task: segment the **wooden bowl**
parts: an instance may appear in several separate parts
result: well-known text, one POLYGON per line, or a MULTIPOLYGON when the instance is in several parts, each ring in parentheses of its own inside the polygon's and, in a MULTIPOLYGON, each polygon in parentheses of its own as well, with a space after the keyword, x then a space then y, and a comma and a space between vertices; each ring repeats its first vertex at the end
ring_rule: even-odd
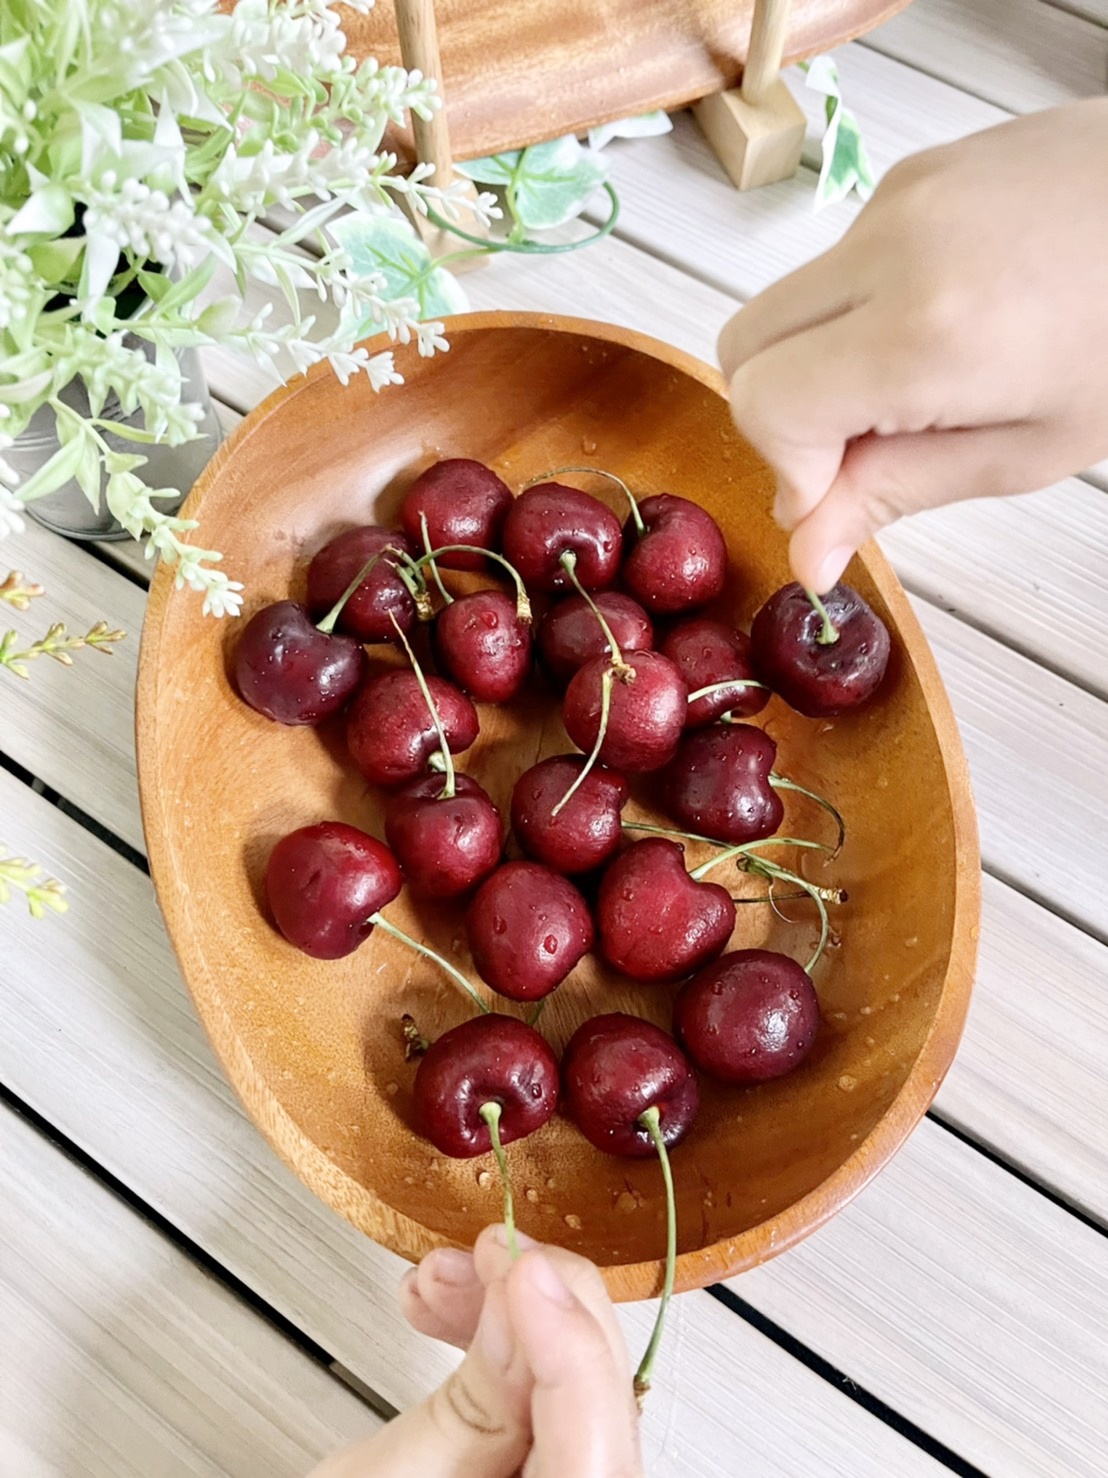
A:
MULTIPOLYGON (((230 1080, 269 1141, 316 1193, 373 1238, 412 1260, 439 1244, 468 1244, 502 1206, 492 1156, 457 1163, 441 1156, 409 1129, 413 1067, 404 1061, 398 1018, 409 1010, 430 1038, 469 1015, 467 1000, 435 970, 377 931, 353 957, 324 963, 297 954, 267 921, 260 888, 270 847, 292 828, 335 817, 380 833, 381 803, 346 761, 341 722, 323 730, 281 728, 246 708, 228 682, 228 661, 241 626, 201 616, 199 599, 174 594, 171 569, 156 572, 143 636, 138 695, 140 786, 153 877, 183 973, 230 1080)), ((825 1020, 815 1052, 794 1076, 744 1092, 704 1085, 702 1114, 674 1156, 680 1235, 679 1288, 706 1285, 776 1254, 828 1219, 887 1161, 926 1110, 955 1052, 972 985, 979 906, 975 819, 959 736, 930 651, 901 588, 878 551, 866 549, 848 575, 893 629, 893 659, 880 695, 857 716, 812 723, 774 699, 758 720, 781 743, 777 768, 834 798, 846 817, 848 844, 833 866, 798 863, 851 895, 834 916, 838 941, 814 972, 825 1020)), ((718 374, 685 354, 622 328, 539 315, 477 314, 450 323, 451 352, 428 360, 400 352, 406 386, 374 395, 363 376, 344 389, 324 367, 276 392, 244 421, 203 474, 185 509, 247 587, 248 611, 302 589, 305 561, 333 532, 356 522, 395 522, 402 492, 418 470, 442 456, 469 455, 491 463, 511 485, 568 462, 611 468, 641 491, 675 490, 704 504, 727 532, 732 566, 724 609, 742 624, 788 575, 785 541, 771 519, 772 476, 732 427, 718 374)), ((658 1164, 603 1156, 561 1117, 510 1151, 522 1228, 586 1254, 603 1267, 617 1299, 643 1298, 658 1291, 665 1222, 658 1164)), ((569 749, 553 698, 539 682, 513 709, 483 708, 481 737, 462 762, 506 812, 513 780, 540 755, 569 749)), ((673 989, 624 982, 588 959, 550 1000, 541 1025, 558 1050, 585 1016, 621 1008, 669 1026, 673 989)), ((765 943, 806 958, 817 932, 814 912, 790 903, 788 923, 761 903, 741 908, 735 946, 765 943)), ((396 922, 452 955, 472 977, 460 909, 413 906, 403 894, 387 911, 396 922)), ((805 801, 789 807, 785 827, 827 837, 827 817, 805 801)))

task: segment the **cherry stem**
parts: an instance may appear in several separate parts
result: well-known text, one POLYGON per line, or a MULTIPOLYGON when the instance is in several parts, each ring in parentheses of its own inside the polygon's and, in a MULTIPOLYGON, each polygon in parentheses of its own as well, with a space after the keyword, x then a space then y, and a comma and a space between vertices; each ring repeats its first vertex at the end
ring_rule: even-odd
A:
POLYGON ((816 803, 834 819, 838 830, 838 839, 831 858, 837 857, 844 844, 846 833, 845 824, 839 811, 827 798, 783 776, 770 772, 769 782, 775 789, 791 791, 802 795, 816 803))
POLYGON ((625 660, 610 626, 590 594, 580 582, 576 574, 577 557, 573 551, 565 551, 558 560, 578 594, 582 597, 595 617, 610 648, 612 666, 619 671, 622 680, 626 681, 633 680, 636 671, 625 660))
POLYGON ((456 794, 456 784, 453 760, 439 713, 420 665, 407 638, 396 619, 395 614, 390 611, 390 619, 396 630, 410 663, 434 726, 439 743, 444 779, 444 786, 437 799, 452 799, 456 794))
POLYGON ((510 1260, 515 1261, 521 1256, 516 1233, 513 1196, 509 1167, 500 1136, 499 1127, 502 1112, 500 1103, 492 1100, 482 1105, 479 1112, 488 1129, 492 1150, 497 1162, 502 1182, 504 1219, 510 1260))
POLYGON ((430 947, 417 941, 378 912, 370 916, 369 922, 404 943, 418 953, 438 964, 442 970, 450 976, 475 1003, 482 1013, 489 1014, 490 1008, 481 998, 470 983, 460 971, 430 947))
POLYGON ((675 1194, 669 1157, 660 1126, 659 1108, 654 1104, 640 1116, 638 1122, 646 1129, 652 1140, 660 1162, 666 1193, 667 1239, 664 1281, 659 1306, 650 1340, 634 1377, 634 1393, 640 1406, 650 1387, 654 1363, 660 1343, 666 1314, 672 1293, 675 1277, 677 1231, 675 1194))
POLYGON ((812 589, 806 588, 805 592, 816 613, 821 617, 822 623, 821 631, 817 639, 818 643, 822 645, 831 645, 839 641, 839 633, 833 624, 826 608, 820 596, 812 589))
MULTIPOLYGON (((794 846, 802 848, 830 851, 826 844, 809 840, 784 837, 770 837, 734 846, 718 854, 690 872, 690 876, 696 881, 700 881, 709 870, 719 864, 738 858, 743 866, 751 854, 753 848, 764 846, 794 846)), ((763 860, 753 853, 753 861, 763 860)))
POLYGON ((703 687, 689 694, 688 702, 690 704, 699 699, 736 689, 744 689, 751 688, 767 690, 767 685, 755 680, 733 679, 703 687))
POLYGON ((403 1013, 401 1019, 401 1030, 405 1045, 404 1057, 406 1061, 411 1061, 423 1055, 429 1050, 430 1044, 429 1040, 422 1035, 414 1018, 408 1013, 403 1013))
POLYGON ((384 556, 385 551, 379 551, 364 564, 333 607, 315 627, 318 631, 326 635, 332 635, 335 625, 347 603, 374 567, 384 556))
POLYGON ((559 802, 553 808, 551 814, 555 818, 574 795, 597 762, 606 734, 610 715, 611 691, 616 669, 609 665, 600 676, 601 698, 598 732, 595 742, 584 766, 570 787, 559 802))
POLYGON ((776 896, 771 891, 766 894, 743 896, 732 895, 732 902, 736 905, 769 904, 775 907, 778 902, 793 900, 809 897, 808 890, 804 889, 776 896))
POLYGON ((548 997, 543 997, 538 1003, 530 1015, 526 1017, 526 1024, 530 1026, 535 1026, 543 1013, 548 997))
POLYGON ((531 487, 563 474, 593 475, 608 479, 618 485, 628 500, 632 520, 639 536, 644 535, 647 531, 636 499, 625 482, 615 474, 599 468, 573 465, 552 469, 527 481, 520 491, 525 491, 531 487))
POLYGON ((780 879, 797 885, 813 899, 820 915, 821 927, 820 937, 816 948, 805 967, 806 973, 811 974, 827 946, 830 930, 826 901, 843 902, 847 899, 844 891, 821 888, 787 869, 782 868, 766 859, 750 857, 747 869, 772 881, 780 879))
POLYGON ((429 563, 431 572, 444 603, 448 605, 452 603, 454 599, 446 589, 442 580, 440 572, 433 556, 434 552, 430 537, 426 513, 421 511, 420 516, 421 535, 425 554, 429 556, 429 563))
POLYGON ((430 564, 434 571, 435 560, 445 553, 461 553, 476 554, 489 559, 502 566, 507 572, 513 581, 516 591, 517 619, 526 624, 530 624, 532 619, 531 605, 523 580, 516 569, 503 555, 480 546, 465 544, 450 544, 429 550, 417 560, 408 560, 410 568, 419 572, 425 564, 430 564))

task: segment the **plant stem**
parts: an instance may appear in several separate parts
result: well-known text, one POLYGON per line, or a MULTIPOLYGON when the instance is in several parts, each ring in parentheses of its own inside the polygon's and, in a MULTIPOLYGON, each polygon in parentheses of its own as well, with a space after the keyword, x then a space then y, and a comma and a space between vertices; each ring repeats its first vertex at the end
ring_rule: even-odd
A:
POLYGON ((509 1254, 512 1261, 519 1259, 520 1251, 516 1234, 513 1197, 509 1167, 500 1137, 499 1126, 501 1115, 501 1105, 495 1101, 488 1101, 480 1108, 479 1113, 488 1128, 492 1149, 500 1172, 503 1190, 504 1216, 509 1254))
POLYGON ((428 946, 417 941, 377 912, 371 916, 369 922, 382 929, 420 954, 432 960, 452 978, 474 1002, 483 1013, 488 1014, 490 1009, 459 970, 428 946))
POLYGON ((804 839, 784 837, 768 837, 737 845, 728 848, 691 871, 690 876, 696 881, 700 881, 709 870, 720 864, 736 858, 746 858, 753 848, 767 845, 782 846, 795 846, 803 848, 831 851, 825 844, 804 839))
POLYGON ((552 809, 552 816, 557 816, 573 796, 597 762, 606 735, 610 713, 611 691, 616 669, 609 665, 601 675, 601 705, 597 737, 592 750, 584 766, 561 800, 552 809))
POLYGON ((637 1401, 641 1404, 650 1387, 654 1363, 660 1343, 666 1314, 673 1289, 675 1274, 677 1232, 675 1194, 668 1152, 661 1132, 658 1106, 651 1106, 640 1116, 639 1121, 650 1135, 659 1158, 666 1192, 667 1226, 667 1239, 664 1281, 659 1307, 650 1340, 634 1377, 634 1390, 637 1401))
POLYGON ((441 596, 445 604, 452 604, 454 599, 446 589, 442 580, 441 575, 434 557, 434 553, 430 539, 427 519, 425 511, 420 513, 420 522, 422 539, 425 554, 428 558, 431 572, 441 596))
POLYGON ((431 207, 427 206, 427 218, 436 226, 460 239, 481 247, 483 253, 514 252, 525 254, 557 254, 579 250, 602 239, 611 233, 619 217, 620 203, 614 187, 605 181, 602 185, 610 200, 610 213, 606 221, 590 235, 575 241, 559 243, 543 243, 526 240, 509 240, 499 241, 485 240, 465 231, 443 217, 431 207))
POLYGON ((690 705, 696 700, 734 689, 743 689, 752 688, 767 690, 767 685, 752 679, 733 679, 703 687, 689 694, 688 701, 690 705))
POLYGON ((822 629, 817 639, 820 645, 831 645, 839 641, 839 633, 833 624, 826 608, 821 598, 814 590, 806 588, 806 594, 810 602, 822 621, 822 629))
POLYGON ((394 613, 390 611, 390 618, 406 653, 436 731, 443 763, 444 786, 437 799, 452 799, 456 792, 456 779, 452 756, 439 713, 420 665, 405 634, 397 621, 394 613))
POLYGON ((787 778, 772 772, 769 777, 770 783, 775 789, 791 791, 804 796, 814 802, 831 815, 836 823, 838 831, 838 839, 832 854, 832 859, 838 855, 845 841, 846 831, 842 816, 835 806, 825 797, 787 778))
POLYGON ((501 554, 483 547, 465 544, 450 544, 428 551, 416 561, 408 561, 409 565, 417 571, 425 564, 430 563, 434 569, 434 560, 446 553, 471 553, 483 556, 499 564, 508 572, 516 587, 517 617, 520 621, 530 624, 532 617, 530 602, 522 578, 511 563, 501 554))
POLYGON ((382 550, 367 560, 332 608, 317 625, 316 629, 326 635, 331 635, 339 617, 348 602, 374 567, 385 556, 382 550))
POLYGON ((604 469, 584 466, 571 465, 552 469, 527 481, 523 486, 522 491, 557 476, 569 473, 581 475, 593 475, 609 479, 618 485, 627 499, 630 507, 630 516, 640 537, 646 533, 646 528, 636 499, 625 482, 618 476, 604 469))
POLYGON ((633 680, 636 671, 625 660, 610 626, 590 594, 583 586, 576 575, 576 554, 572 551, 566 551, 559 557, 559 562, 578 594, 583 598, 598 622, 610 649, 612 667, 617 670, 623 681, 633 680))

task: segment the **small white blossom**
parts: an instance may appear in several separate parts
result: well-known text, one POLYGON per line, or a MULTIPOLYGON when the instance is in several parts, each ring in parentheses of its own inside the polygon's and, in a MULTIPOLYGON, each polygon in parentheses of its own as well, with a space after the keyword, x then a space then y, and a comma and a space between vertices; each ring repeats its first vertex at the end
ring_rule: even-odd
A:
POLYGON ((418 352, 423 357, 431 357, 437 352, 449 350, 449 344, 444 335, 444 323, 436 321, 426 321, 416 324, 416 332, 418 352))
POLYGON ((378 392, 389 385, 404 384, 403 377, 395 368, 394 354, 390 351, 384 351, 369 359, 364 367, 373 390, 378 392))
POLYGON ((0 538, 24 532, 25 524, 21 515, 24 510, 24 505, 10 488, 0 484, 0 538))

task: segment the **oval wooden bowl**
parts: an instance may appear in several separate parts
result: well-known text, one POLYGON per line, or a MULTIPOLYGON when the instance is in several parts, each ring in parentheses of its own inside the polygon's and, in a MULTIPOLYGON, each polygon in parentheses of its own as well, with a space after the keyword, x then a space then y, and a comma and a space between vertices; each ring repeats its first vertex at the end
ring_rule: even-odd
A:
MULTIPOLYGON (((323 731, 277 727, 241 704, 226 675, 239 626, 202 617, 199 600, 174 594, 172 570, 158 568, 143 635, 138 694, 139 779, 153 877, 181 967, 215 1048, 244 1104, 276 1149, 315 1192, 374 1239, 413 1260, 438 1244, 467 1244, 501 1209, 492 1156, 454 1163, 409 1129, 412 1067, 404 1061, 398 1018, 408 1010, 431 1038, 470 1014, 466 1000, 432 968, 377 931, 355 955, 334 963, 308 960, 279 937, 265 916, 260 890, 269 848, 291 828, 337 817, 380 833, 381 803, 346 761, 341 722, 323 731)), ((771 1257, 827 1220, 887 1161, 926 1110, 955 1052, 971 990, 979 907, 975 819, 959 736, 931 654, 902 590, 881 555, 868 548, 848 573, 895 634, 891 669, 877 700, 857 716, 821 723, 801 719, 776 698, 758 719, 780 743, 779 769, 834 798, 847 818, 848 844, 833 866, 799 864, 849 889, 850 901, 834 912, 838 941, 814 972, 825 1019, 816 1051, 797 1074, 747 1092, 705 1087, 700 1120, 674 1156, 680 1235, 677 1287, 702 1286, 771 1257)), ((479 314, 450 323, 451 352, 428 360, 400 352, 406 385, 375 396, 362 376, 343 389, 325 367, 271 395, 217 453, 185 507, 248 590, 248 610, 302 589, 305 561, 335 531, 357 522, 395 522, 402 493, 416 472, 443 455, 477 456, 516 486, 536 472, 580 461, 616 470, 641 492, 673 490, 702 502, 726 530, 733 568, 724 610, 742 624, 788 575, 785 541, 771 519, 772 476, 732 427, 719 375, 685 354, 622 328, 539 315, 479 314)), ((664 1242, 663 1188, 657 1163, 607 1158, 560 1118, 510 1151, 522 1228, 594 1258, 618 1299, 642 1298, 658 1291, 664 1242)), ((540 755, 569 749, 553 698, 539 681, 512 710, 484 708, 481 737, 462 762, 506 811, 514 778, 540 755)), ((668 1024, 672 989, 634 987, 587 960, 550 1000, 541 1025, 558 1050, 585 1016, 619 1008, 668 1024)), ((741 908, 735 946, 767 943, 806 959, 817 933, 814 911, 792 903, 789 923, 761 904, 741 908)), ((449 953, 472 975, 460 909, 414 907, 403 894, 387 911, 396 922, 449 953)), ((804 800, 788 809, 785 827, 827 837, 827 817, 804 800)))

